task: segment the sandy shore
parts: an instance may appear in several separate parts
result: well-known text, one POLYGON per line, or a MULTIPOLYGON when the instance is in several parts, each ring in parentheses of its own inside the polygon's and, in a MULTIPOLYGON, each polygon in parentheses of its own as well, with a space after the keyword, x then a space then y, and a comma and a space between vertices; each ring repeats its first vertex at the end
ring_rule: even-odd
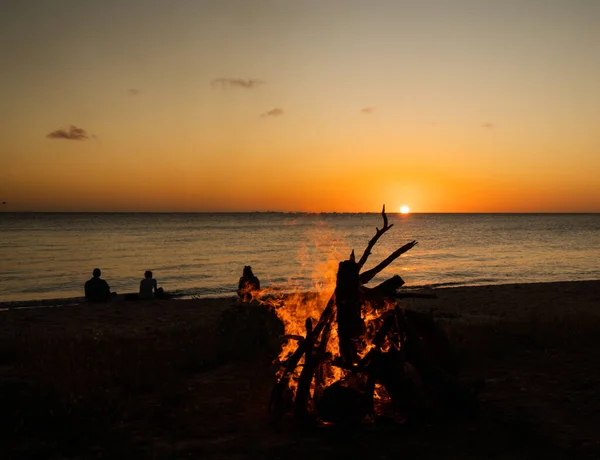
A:
POLYGON ((435 289, 438 299, 410 299, 405 304, 408 308, 430 311, 446 328, 462 359, 464 378, 485 380, 486 385, 479 397, 481 408, 473 418, 454 420, 408 431, 404 427, 366 428, 350 436, 331 427, 305 431, 287 423, 277 428, 267 425, 266 408, 273 379, 272 365, 257 358, 239 360, 218 358, 218 316, 236 303, 234 298, 124 302, 90 306, 83 304, 53 308, 15 309, 0 312, 0 430, 0 457, 5 458, 202 458, 318 458, 361 455, 365 458, 385 458, 408 454, 428 458, 599 458, 600 450, 600 281, 585 281, 435 289))

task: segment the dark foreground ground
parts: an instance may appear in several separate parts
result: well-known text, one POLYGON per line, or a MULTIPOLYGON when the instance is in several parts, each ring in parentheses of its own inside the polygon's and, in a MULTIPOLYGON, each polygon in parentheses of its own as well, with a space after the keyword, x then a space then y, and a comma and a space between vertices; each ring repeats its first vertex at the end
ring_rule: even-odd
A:
POLYGON ((278 458, 287 459, 344 458, 545 459, 600 458, 600 281, 579 282, 440 289, 436 300, 413 300, 407 306, 414 309, 434 310, 434 316, 446 326, 461 355, 465 379, 484 379, 486 384, 479 396, 479 409, 470 417, 451 414, 421 426, 386 425, 344 429, 328 426, 308 429, 296 426, 289 420, 277 427, 268 425, 267 405, 274 372, 265 356, 265 347, 240 334, 224 347, 217 332, 218 315, 232 305, 232 299, 206 299, 16 310, 0 312, 0 459, 123 458, 278 458))

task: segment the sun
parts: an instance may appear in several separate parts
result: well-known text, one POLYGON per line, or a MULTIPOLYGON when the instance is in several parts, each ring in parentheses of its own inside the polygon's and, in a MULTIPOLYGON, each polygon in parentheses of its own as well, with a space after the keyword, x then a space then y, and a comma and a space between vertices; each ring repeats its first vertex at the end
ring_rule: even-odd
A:
POLYGON ((410 210, 410 208, 408 206, 404 205, 400 207, 400 213, 403 214, 409 214, 410 210))

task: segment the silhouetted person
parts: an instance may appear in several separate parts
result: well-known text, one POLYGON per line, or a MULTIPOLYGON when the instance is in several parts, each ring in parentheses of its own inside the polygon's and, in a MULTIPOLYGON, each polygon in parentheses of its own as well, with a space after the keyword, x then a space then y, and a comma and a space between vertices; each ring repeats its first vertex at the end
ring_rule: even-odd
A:
POLYGON ((101 270, 98 268, 93 269, 93 277, 85 283, 84 287, 86 299, 90 302, 104 302, 110 300, 111 295, 110 288, 108 284, 105 280, 100 278, 101 274, 101 270))
POLYGON ((251 266, 245 266, 243 270, 243 274, 239 281, 237 293, 240 298, 243 302, 247 302, 251 301, 253 296, 252 293, 255 293, 260 290, 260 282, 258 278, 253 274, 251 266))
POLYGON ((139 298, 144 300, 163 297, 163 288, 157 288, 157 281, 153 277, 153 272, 149 270, 145 272, 144 277, 140 282, 139 293, 139 298))

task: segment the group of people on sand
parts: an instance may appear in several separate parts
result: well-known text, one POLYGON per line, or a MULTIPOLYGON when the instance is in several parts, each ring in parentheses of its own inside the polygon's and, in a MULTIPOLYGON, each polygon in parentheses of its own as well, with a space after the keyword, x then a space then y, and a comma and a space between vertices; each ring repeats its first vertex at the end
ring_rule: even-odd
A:
MULTIPOLYGON (((111 300, 117 293, 111 292, 110 287, 106 280, 101 278, 101 270, 95 267, 92 278, 87 281, 84 286, 85 296, 88 302, 106 302, 111 300)), ((242 275, 239 280, 237 293, 241 302, 250 302, 260 290, 260 280, 253 274, 251 266, 245 266, 242 275)), ((135 299, 148 300, 156 298, 164 298, 165 294, 162 288, 157 287, 157 281, 153 276, 152 271, 148 270, 144 273, 144 277, 140 282, 138 296, 133 295, 135 299)))
MULTIPOLYGON (((93 270, 93 276, 84 284, 85 298, 90 302, 103 302, 110 301, 117 293, 111 292, 108 284, 105 280, 101 278, 101 271, 98 267, 93 270)), ((165 297, 163 289, 157 287, 157 280, 153 278, 153 271, 147 270, 144 275, 144 278, 140 281, 139 290, 136 299, 146 300, 165 297)))

